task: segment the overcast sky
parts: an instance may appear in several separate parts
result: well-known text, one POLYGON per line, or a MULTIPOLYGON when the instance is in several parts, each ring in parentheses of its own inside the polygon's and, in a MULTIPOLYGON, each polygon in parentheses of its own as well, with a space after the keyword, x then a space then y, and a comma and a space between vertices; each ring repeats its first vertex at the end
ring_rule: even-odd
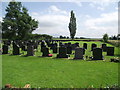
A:
MULTIPOLYGON (((39 27, 32 33, 47 34, 51 35, 57 37, 58 37, 61 35, 65 36, 69 36, 69 29, 68 27, 70 19, 70 11, 73 10, 75 14, 77 22, 77 26, 76 37, 85 37, 96 38, 100 38, 104 35, 103 34, 107 33, 109 36, 118 34, 118 4, 117 0, 116 0, 113 2, 112 2, 108 0, 104 0, 106 2, 102 2, 103 0, 101 0, 97 2, 87 2, 89 1, 83 2, 76 2, 76 0, 69 0, 69 2, 54 2, 50 0, 45 2, 38 2, 39 1, 37 0, 33 1, 35 2, 26 2, 22 2, 22 5, 26 7, 28 10, 30 15, 34 18, 39 21, 39 27)), ((8 4, 8 2, 2 2, 2 14, 0 14, 0 17, 4 17, 5 13, 5 9, 8 4)), ((23 1, 21 0, 15 0, 18 1, 23 1)), ((26 1, 30 1, 28 0, 23 0, 26 1)), ((7 1, 9 0, 4 0, 7 1)))

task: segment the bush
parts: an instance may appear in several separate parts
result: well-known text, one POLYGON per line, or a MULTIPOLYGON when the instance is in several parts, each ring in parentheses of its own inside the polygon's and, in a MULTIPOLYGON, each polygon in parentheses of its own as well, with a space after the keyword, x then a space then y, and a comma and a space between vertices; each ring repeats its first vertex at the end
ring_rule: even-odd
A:
POLYGON ((103 37, 103 42, 108 42, 108 34, 104 34, 103 37))
POLYGON ((51 41, 52 37, 52 36, 45 34, 31 34, 29 38, 29 39, 36 40, 41 40, 50 39, 51 41))

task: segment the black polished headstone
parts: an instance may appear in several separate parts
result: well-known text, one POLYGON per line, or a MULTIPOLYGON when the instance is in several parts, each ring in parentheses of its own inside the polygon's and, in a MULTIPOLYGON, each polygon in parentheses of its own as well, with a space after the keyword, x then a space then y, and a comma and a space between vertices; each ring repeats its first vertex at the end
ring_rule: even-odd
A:
POLYGON ((67 48, 67 54, 72 54, 72 48, 71 43, 68 43, 67 48))
POLYGON ((54 45, 53 49, 53 53, 57 53, 58 51, 58 50, 57 46, 54 45))
POLYGON ((27 48, 27 56, 34 56, 34 46, 32 45, 28 45, 27 48))
POLYGON ((107 47, 107 55, 110 56, 114 56, 114 47, 107 47))
POLYGON ((93 51, 93 49, 97 47, 97 45, 93 43, 91 46, 91 51, 93 51))
POLYGON ((83 43, 83 48, 86 49, 87 49, 87 43, 83 43))
POLYGON ((2 52, 3 50, 2 54, 8 54, 8 45, 3 45, 2 48, 2 52))
POLYGON ((43 47, 42 57, 43 56, 44 57, 48 57, 49 55, 49 49, 47 47, 43 47))
POLYGON ((58 53, 57 58, 68 58, 67 52, 67 48, 65 46, 61 46, 60 48, 59 46, 59 55, 58 53))
POLYGON ((20 55, 20 51, 19 46, 15 43, 17 42, 13 42, 13 55, 20 55))
POLYGON ((106 52, 107 51, 107 47, 106 44, 102 44, 102 48, 103 52, 106 52))
POLYGON ((94 48, 93 51, 93 60, 103 60, 102 49, 100 48, 94 48))
POLYGON ((83 59, 84 51, 84 49, 82 48, 77 47, 76 46, 75 51, 74 59, 83 59))

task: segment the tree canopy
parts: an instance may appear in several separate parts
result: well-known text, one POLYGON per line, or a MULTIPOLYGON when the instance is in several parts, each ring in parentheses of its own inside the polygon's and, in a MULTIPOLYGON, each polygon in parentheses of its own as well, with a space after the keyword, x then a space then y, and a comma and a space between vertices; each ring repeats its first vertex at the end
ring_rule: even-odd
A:
POLYGON ((36 29, 38 26, 38 21, 37 21, 30 16, 27 9, 23 6, 22 6, 21 2, 11 1, 6 8, 6 12, 7 12, 4 18, 3 17, 2 28, 2 38, 13 40, 20 39, 20 40, 27 39, 32 32, 32 31, 36 30, 36 29))
POLYGON ((108 40, 109 38, 107 33, 103 35, 103 40, 104 42, 108 42, 108 40))

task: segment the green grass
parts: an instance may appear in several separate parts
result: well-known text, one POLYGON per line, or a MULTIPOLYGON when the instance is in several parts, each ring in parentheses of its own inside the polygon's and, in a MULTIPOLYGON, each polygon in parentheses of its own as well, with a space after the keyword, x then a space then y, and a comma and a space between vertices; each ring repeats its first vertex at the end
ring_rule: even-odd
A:
MULTIPOLYGON (((8 83, 13 85, 14 86, 18 87, 22 87, 26 84, 30 84, 31 86, 32 87, 37 88, 35 87, 48 88, 85 88, 93 85, 95 88, 99 88, 102 84, 103 88, 104 86, 118 84, 118 63, 109 62, 111 57, 112 59, 114 56, 106 56, 106 55, 105 51, 103 54, 105 59, 103 60, 94 61, 84 60, 72 60, 72 59, 74 55, 71 55, 70 59, 59 59, 55 58, 56 56, 56 54, 53 55, 53 57, 38 57, 41 56, 40 49, 37 53, 36 51, 36 56, 23 57, 22 55, 18 56, 10 55, 2 55, 2 80, 3 86, 8 83)), ((91 56, 90 48, 92 43, 96 43, 99 48, 102 42, 87 42, 89 47, 85 55, 91 56)), ((115 48, 115 56, 116 58, 118 55, 118 48, 115 48)), ((79 42, 81 47, 84 42, 81 41, 79 42)), ((112 46, 110 45, 108 44, 108 46, 112 46)), ((74 43, 74 41, 71 42, 74 43)))

